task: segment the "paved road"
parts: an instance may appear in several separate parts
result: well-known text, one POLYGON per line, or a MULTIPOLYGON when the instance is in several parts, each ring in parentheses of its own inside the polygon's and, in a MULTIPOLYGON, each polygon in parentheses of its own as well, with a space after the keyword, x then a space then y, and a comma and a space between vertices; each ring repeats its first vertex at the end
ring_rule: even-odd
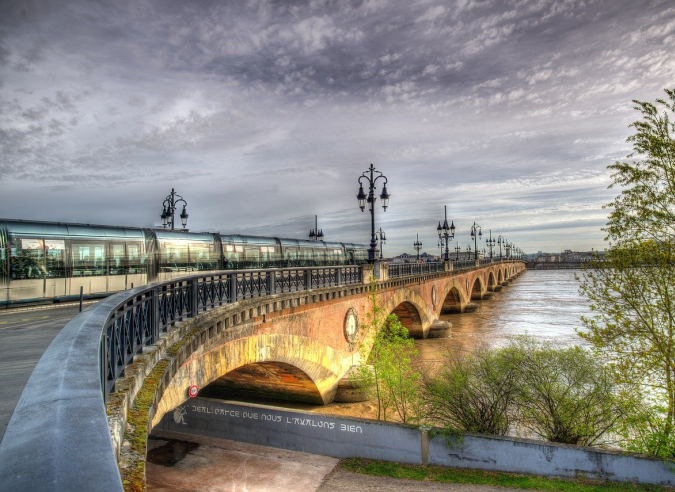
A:
POLYGON ((46 349, 57 334, 79 311, 79 305, 58 306, 60 307, 36 308, 18 310, 0 311, 0 386, 2 393, 0 397, 0 439, 1 441, 17 402, 35 366, 46 349))

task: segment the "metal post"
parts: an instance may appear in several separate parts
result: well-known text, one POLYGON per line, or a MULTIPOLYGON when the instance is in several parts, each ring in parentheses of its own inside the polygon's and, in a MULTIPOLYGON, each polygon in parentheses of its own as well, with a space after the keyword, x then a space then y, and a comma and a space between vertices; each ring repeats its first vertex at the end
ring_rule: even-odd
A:
POLYGON ((79 305, 79 312, 82 312, 83 308, 83 286, 80 286, 79 305))

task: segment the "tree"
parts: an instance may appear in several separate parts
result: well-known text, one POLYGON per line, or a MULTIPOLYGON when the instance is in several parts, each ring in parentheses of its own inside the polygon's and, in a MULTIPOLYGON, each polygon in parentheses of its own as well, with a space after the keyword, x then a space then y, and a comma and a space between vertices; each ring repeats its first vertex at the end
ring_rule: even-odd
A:
POLYGON ((578 331, 579 335, 593 345, 599 356, 608 361, 619 383, 633 385, 635 394, 641 393, 644 403, 639 413, 632 416, 625 431, 626 437, 635 440, 629 447, 634 450, 660 456, 675 456, 674 436, 675 424, 675 283, 675 251, 672 242, 644 241, 615 247, 606 253, 604 261, 595 263, 593 268, 585 271, 580 291, 591 301, 593 316, 581 318, 586 331, 578 331))
POLYGON ((613 186, 621 187, 621 194, 607 207, 612 209, 606 231, 611 247, 602 261, 592 262, 584 272, 580 290, 590 301, 595 315, 581 319, 586 331, 579 331, 579 335, 593 344, 599 356, 609 361, 620 383, 634 383, 644 396, 642 410, 626 420, 626 436, 633 439, 633 449, 660 456, 675 456, 675 339, 674 266, 675 214, 675 90, 665 90, 667 99, 657 99, 656 105, 647 102, 633 101, 642 118, 631 125, 637 131, 627 139, 633 144, 633 153, 628 156, 632 161, 611 164, 613 186))
POLYGON ((414 340, 408 337, 408 331, 393 314, 385 317, 382 308, 378 305, 375 286, 369 299, 372 307, 365 324, 361 327, 364 334, 360 347, 361 360, 369 363, 358 366, 352 376, 356 384, 365 387, 372 398, 376 399, 378 406, 377 420, 388 420, 388 413, 391 408, 403 423, 409 423, 416 418, 417 414, 420 379, 420 373, 412 368, 411 359, 417 355, 414 345, 414 340))
POLYGON ((515 411, 519 425, 552 442, 591 446, 599 443, 625 412, 623 402, 618 393, 619 388, 608 369, 587 350, 579 347, 556 347, 547 343, 536 343, 529 339, 520 339, 510 350, 519 353, 519 380, 515 411))
POLYGON ((425 417, 430 423, 444 425, 448 430, 500 435, 504 435, 508 432, 511 421, 510 417, 513 403, 518 389, 518 373, 519 365, 513 352, 505 349, 495 350, 481 348, 469 354, 461 354, 449 353, 441 369, 434 374, 424 378, 425 417))
POLYGON ((617 162, 608 168, 613 171, 612 178, 614 182, 610 187, 619 186, 622 190, 618 197, 606 207, 612 209, 607 228, 608 240, 616 244, 620 244, 648 239, 663 241, 675 240, 675 139, 675 90, 666 90, 667 99, 657 99, 656 103, 664 108, 661 114, 657 106, 648 102, 633 101, 635 110, 642 114, 642 120, 632 123, 637 132, 626 140, 633 144, 633 152, 627 157, 634 160, 627 162, 617 162))

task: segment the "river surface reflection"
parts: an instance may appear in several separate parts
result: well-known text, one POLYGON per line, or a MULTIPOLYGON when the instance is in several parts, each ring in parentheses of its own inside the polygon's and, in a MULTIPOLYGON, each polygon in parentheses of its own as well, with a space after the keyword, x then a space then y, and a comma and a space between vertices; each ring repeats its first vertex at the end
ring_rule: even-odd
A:
POLYGON ((453 324, 448 338, 416 340, 415 346, 419 353, 419 362, 438 362, 449 351, 468 352, 480 346, 495 347, 506 345, 512 336, 527 335, 539 340, 569 345, 586 343, 576 334, 575 329, 581 328, 581 315, 591 315, 588 301, 578 293, 579 282, 575 278, 575 270, 528 270, 489 299, 476 302, 480 305, 477 311, 470 313, 442 315, 441 319, 453 324))

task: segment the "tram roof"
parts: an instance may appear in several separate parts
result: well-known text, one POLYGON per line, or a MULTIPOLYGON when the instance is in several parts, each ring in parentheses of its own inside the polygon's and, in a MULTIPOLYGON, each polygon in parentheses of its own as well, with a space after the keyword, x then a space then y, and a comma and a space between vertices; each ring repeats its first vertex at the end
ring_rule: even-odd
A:
POLYGON ((99 225, 55 222, 20 220, 0 219, 0 224, 3 224, 8 234, 13 235, 29 236, 62 237, 119 238, 124 239, 128 238, 139 239, 144 239, 144 234, 141 229, 116 226, 105 226, 99 225))

